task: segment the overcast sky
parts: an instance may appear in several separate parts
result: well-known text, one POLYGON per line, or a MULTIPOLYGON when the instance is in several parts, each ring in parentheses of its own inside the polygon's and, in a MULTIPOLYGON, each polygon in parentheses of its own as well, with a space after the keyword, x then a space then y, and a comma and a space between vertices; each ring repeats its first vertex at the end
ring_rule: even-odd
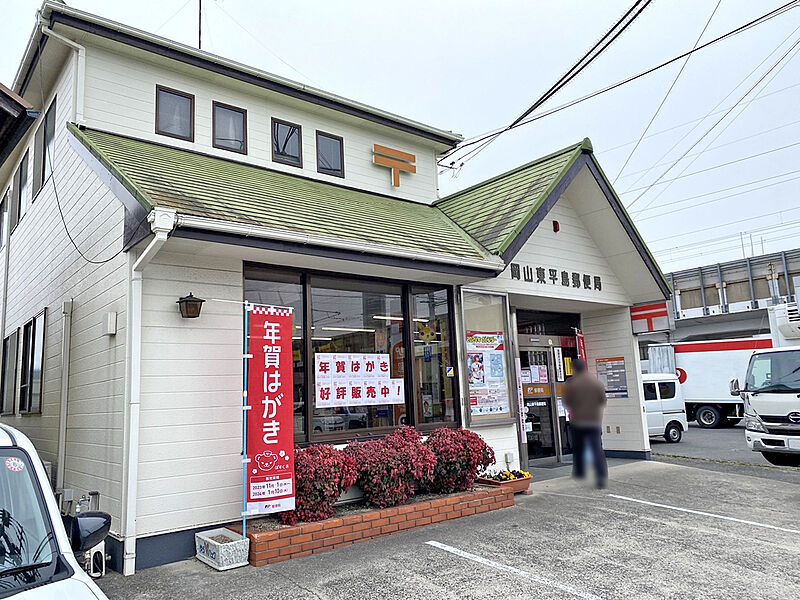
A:
MULTIPOLYGON (((511 122, 578 60, 632 4, 632 0, 566 1, 406 0, 402 2, 203 0, 203 49, 439 127, 473 137, 511 122)), ((693 55, 645 138, 614 185, 665 272, 742 257, 746 254, 767 252, 800 247, 800 169, 797 158, 800 147, 800 60, 793 50, 729 115, 638 200, 634 200, 698 140, 800 37, 800 7, 693 55)), ((681 68, 681 61, 637 81, 503 135, 460 169, 456 178, 449 171, 439 177, 442 196, 589 137, 606 173, 613 181, 681 68)), ((623 36, 542 109, 554 107, 632 75, 691 49, 717 5, 717 0, 655 0, 623 36)), ((197 45, 197 0, 139 0, 132 2, 69 0, 70 5, 191 45, 197 45)), ((10 86, 35 21, 38 0, 0 0, 0 81, 10 86)), ((722 0, 701 41, 708 41, 785 3, 781 1, 722 0)))

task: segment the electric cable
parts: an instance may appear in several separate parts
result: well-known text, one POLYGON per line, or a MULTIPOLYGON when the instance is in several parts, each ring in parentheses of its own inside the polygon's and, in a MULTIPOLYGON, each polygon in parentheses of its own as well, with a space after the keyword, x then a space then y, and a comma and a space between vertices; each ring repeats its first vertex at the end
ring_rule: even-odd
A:
POLYGON ((186 0, 172 15, 157 28, 152 33, 157 34, 161 30, 179 14, 188 5, 191 0, 186 0))
MULTIPOLYGON (((740 111, 736 114, 722 128, 709 142, 707 146, 701 152, 696 154, 682 169, 678 175, 684 174, 691 165, 695 163, 701 154, 709 149, 712 144, 747 110, 747 105, 743 105, 740 111)), ((795 44, 793 53, 770 78, 756 95, 756 98, 762 90, 763 92, 780 73, 794 58, 800 48, 800 38, 795 44)), ((647 208, 657 201, 666 191, 673 184, 671 183, 659 191, 643 208, 647 208)), ((784 57, 792 52, 792 47, 784 57)), ((758 81, 754 87, 759 86, 758 81)), ((679 157, 678 162, 683 159, 679 157)), ((682 158, 686 158, 686 153, 682 158)), ((778 62, 784 59, 780 58, 778 62)))
POLYGON ((736 220, 687 232, 672 235, 647 241, 648 247, 651 248, 653 244, 672 239, 705 232, 710 229, 714 229, 762 218, 779 215, 796 210, 800 210, 800 206, 796 207, 759 215, 736 220))
MULTIPOLYGON (((516 124, 514 128, 522 126, 566 109, 639 79, 671 64, 691 54, 702 50, 723 40, 766 22, 796 7, 800 0, 791 0, 791 1, 769 12, 707 42, 690 51, 681 54, 646 70, 561 105, 532 116, 516 124)), ((466 148, 478 144, 507 130, 504 126, 466 141, 444 155, 437 163, 441 166, 454 168, 441 162, 466 148)))
POLYGON ((730 109, 727 111, 674 161, 669 167, 643 190, 626 208, 630 209, 639 200, 693 149, 731 113, 741 101, 755 89, 766 77, 774 69, 800 44, 800 38, 751 86, 730 109))
MULTIPOLYGON (((662 259, 658 260, 659 264, 679 261, 682 260, 687 260, 693 258, 701 257, 710 254, 719 254, 733 250, 740 250, 740 243, 723 248, 719 248, 709 252, 700 252, 695 254, 673 258, 662 259)), ((770 238, 768 241, 771 242, 780 241, 786 239, 798 238, 799 237, 798 233, 792 233, 792 234, 770 238)))
MULTIPOLYGON (((666 102, 692 56, 690 53, 686 58, 654 113, 650 119, 634 147, 628 155, 612 183, 614 185, 626 167, 655 120, 666 102)), ((696 48, 705 33, 722 1, 718 0, 716 5, 701 31, 694 44, 692 49, 696 48)))
MULTIPOLYGON (((698 243, 689 243, 659 250, 651 250, 655 254, 662 254, 666 252, 670 252, 684 250, 692 250, 703 247, 717 245, 717 244, 729 242, 731 238, 730 235, 725 235, 714 238, 698 243)), ((751 234, 766 231, 778 231, 782 229, 797 227, 800 223, 800 219, 780 224, 773 224, 751 229, 739 233, 747 233, 751 234)))

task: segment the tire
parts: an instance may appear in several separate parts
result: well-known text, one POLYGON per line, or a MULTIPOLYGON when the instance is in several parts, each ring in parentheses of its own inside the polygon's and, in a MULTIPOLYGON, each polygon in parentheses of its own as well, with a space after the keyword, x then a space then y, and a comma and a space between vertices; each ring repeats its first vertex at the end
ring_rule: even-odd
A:
POLYGON ((800 467, 800 454, 792 454, 772 452, 762 452, 763 457, 769 462, 774 465, 781 466, 800 467))
POLYGON ((723 421, 722 415, 716 407, 709 405, 705 405, 698 408, 696 412, 696 420, 699 426, 706 429, 717 428, 721 426, 723 421))
POLYGON ((682 437, 682 430, 679 424, 673 422, 668 424, 665 430, 664 439, 669 443, 677 443, 681 441, 682 437))

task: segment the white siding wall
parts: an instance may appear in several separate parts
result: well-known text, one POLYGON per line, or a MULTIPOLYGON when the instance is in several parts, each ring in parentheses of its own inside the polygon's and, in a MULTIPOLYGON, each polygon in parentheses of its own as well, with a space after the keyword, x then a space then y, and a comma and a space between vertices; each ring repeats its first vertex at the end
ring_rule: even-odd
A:
POLYGON ((189 149, 358 188, 427 203, 436 200, 437 186, 436 158, 433 143, 395 130, 308 103, 302 102, 221 76, 156 57, 148 53, 127 49, 126 54, 92 46, 87 48, 85 102, 86 124, 91 127, 189 149), (155 134, 155 89, 157 84, 195 95, 195 143, 155 134), (212 148, 212 104, 215 100, 247 110, 248 155, 212 148), (282 165, 271 161, 270 121, 273 116, 302 126, 303 169, 282 165), (318 173, 316 157, 316 129, 344 137, 345 179, 318 173), (417 174, 402 173, 400 188, 392 187, 390 169, 372 164, 372 147, 376 143, 417 155, 417 174))
MULTIPOLYGON (((56 462, 60 403, 62 326, 62 303, 70 298, 74 300, 71 352, 65 487, 75 490, 75 499, 92 489, 100 492, 100 508, 113 516, 112 532, 118 533, 121 504, 122 457, 126 322, 127 260, 123 254, 100 265, 90 264, 80 256, 67 237, 56 203, 53 180, 49 180, 43 187, 11 236, 7 307, 6 335, 19 328, 43 309, 47 308, 42 406, 41 414, 3 418, 30 437, 44 460, 56 462), (116 336, 103 336, 101 326, 106 313, 117 312, 119 326, 116 336)), ((68 145, 64 123, 73 118, 72 60, 68 60, 55 86, 57 97, 57 132, 54 181, 69 230, 83 253, 91 259, 106 259, 120 250, 123 240, 123 208, 119 201, 68 145)), ((40 124, 41 117, 30 132, 29 183, 33 178, 33 134, 40 124)), ((51 95, 44 106, 50 106, 51 95)))
POLYGON ((241 304, 211 301, 215 299, 243 301, 242 260, 169 253, 168 244, 143 271, 142 338, 142 367, 137 522, 137 535, 141 536, 233 520, 240 516, 242 495, 242 412, 241 407, 243 318, 241 304), (174 302, 190 292, 206 300, 199 319, 182 319, 174 302))
MULTIPOLYGON (((503 470, 508 468, 512 470, 520 469, 518 435, 518 429, 516 424, 508 424, 506 425, 484 426, 474 427, 469 429, 480 435, 489 446, 491 446, 495 453, 496 463, 490 470, 503 470), (514 460, 506 467, 505 455, 508 451, 514 455, 514 460)), ((469 410, 468 402, 466 407, 461 410, 469 410)))
POLYGON ((631 331, 629 308, 612 308, 605 310, 582 314, 582 325, 585 336, 590 371, 596 374, 596 359, 622 357, 625 361, 629 398, 609 398, 604 417, 603 443, 606 450, 646 451, 650 449, 643 403, 641 396, 642 389, 640 360, 637 341, 631 331))
POLYGON ((534 281, 512 279, 510 267, 495 279, 488 279, 476 285, 487 288, 523 294, 533 294, 544 297, 581 300, 614 304, 628 304, 629 300, 619 280, 590 235, 586 225, 576 213, 570 201, 566 196, 562 196, 513 259, 520 267, 529 266, 534 270, 534 281), (601 278, 601 290, 578 288, 563 286, 561 280, 561 270, 583 274, 601 278), (558 269, 559 279, 555 285, 550 282, 548 271, 546 284, 536 283, 535 270, 537 266, 558 269), (552 225, 553 220, 559 221, 561 230, 554 233, 552 225))

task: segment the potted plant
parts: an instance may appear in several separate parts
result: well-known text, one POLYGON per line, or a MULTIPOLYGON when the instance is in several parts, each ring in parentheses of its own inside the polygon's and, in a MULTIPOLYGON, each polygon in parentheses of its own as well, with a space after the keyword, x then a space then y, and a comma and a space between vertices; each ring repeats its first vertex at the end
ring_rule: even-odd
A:
POLYGON ((531 482, 531 475, 529 472, 517 470, 510 471, 506 470, 491 473, 487 472, 477 479, 477 483, 484 485, 504 487, 513 490, 514 494, 527 491, 531 482))
POLYGON ((249 561, 249 544, 250 540, 225 528, 217 528, 195 534, 196 550, 196 558, 220 571, 247 565, 249 561))

